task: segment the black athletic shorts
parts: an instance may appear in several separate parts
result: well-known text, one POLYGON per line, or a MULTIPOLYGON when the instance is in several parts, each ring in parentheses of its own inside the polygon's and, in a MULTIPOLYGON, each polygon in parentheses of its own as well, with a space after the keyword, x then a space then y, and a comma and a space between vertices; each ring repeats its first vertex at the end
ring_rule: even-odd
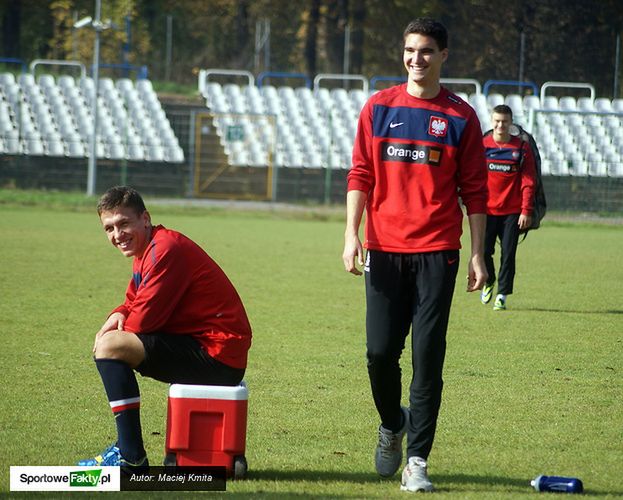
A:
POLYGON ((186 335, 159 333, 152 333, 148 334, 136 334, 144 346, 146 355, 144 360, 135 370, 142 375, 167 383, 173 383, 207 385, 221 385, 232 386, 237 385, 242 381, 245 370, 231 367, 217 360, 206 353, 198 341, 191 336, 186 335))

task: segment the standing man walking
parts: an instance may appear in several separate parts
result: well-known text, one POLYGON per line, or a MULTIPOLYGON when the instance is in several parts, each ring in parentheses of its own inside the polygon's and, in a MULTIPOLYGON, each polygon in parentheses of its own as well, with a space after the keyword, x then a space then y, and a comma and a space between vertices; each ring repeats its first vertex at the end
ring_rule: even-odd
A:
POLYGON ((442 374, 446 345, 446 333, 458 267, 463 214, 459 201, 459 195, 467 209, 471 238, 471 257, 468 264, 467 292, 481 289, 487 278, 483 255, 487 196, 485 163, 480 124, 473 109, 461 99, 440 85, 441 68, 448 56, 447 31, 441 23, 428 18, 417 18, 404 31, 403 63, 408 75, 407 83, 378 92, 369 99, 361 111, 348 180, 347 215, 343 260, 346 272, 362 275, 356 264, 363 265, 363 246, 368 250, 365 263, 367 363, 373 398, 381 420, 375 457, 376 469, 381 476, 393 476, 402 464, 402 439, 407 434, 407 462, 402 474, 401 489, 411 491, 430 491, 434 488, 427 475, 427 460, 433 444, 443 385, 442 374), (401 372, 399 361, 411 328, 413 372, 410 387, 410 408, 401 408, 401 372), (360 242, 359 227, 365 207, 366 211, 365 243, 360 242))
POLYGON ((501 245, 501 254, 497 295, 493 305, 493 310, 506 310, 507 295, 512 295, 516 268, 516 254, 520 231, 531 227, 536 172, 534 158, 530 145, 519 137, 512 136, 510 132, 513 118, 511 107, 504 105, 497 105, 492 112, 492 134, 486 134, 483 140, 487 161, 489 199, 487 205, 487 218, 485 242, 485 263, 487 268, 488 280, 481 293, 481 303, 488 304, 492 298, 496 277, 493 257, 498 237, 501 245))

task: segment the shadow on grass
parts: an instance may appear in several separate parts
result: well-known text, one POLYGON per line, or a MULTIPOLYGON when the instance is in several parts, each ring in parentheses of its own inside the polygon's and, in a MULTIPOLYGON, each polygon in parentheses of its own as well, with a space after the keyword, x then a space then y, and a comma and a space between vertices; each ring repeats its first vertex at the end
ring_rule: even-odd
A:
MULTIPOLYGON (((247 480, 287 481, 315 481, 364 483, 375 483, 400 482, 400 473, 388 478, 384 478, 375 473, 330 471, 308 470, 269 470, 250 470, 247 480)), ((445 483, 495 485, 516 488, 530 486, 530 480, 502 477, 469 475, 461 474, 431 474, 431 479, 437 484, 441 485, 445 483)))
POLYGON ((376 483, 387 480, 379 477, 376 473, 330 471, 310 470, 279 470, 268 469, 264 470, 251 470, 249 471, 247 480, 286 481, 331 481, 361 483, 376 483))
POLYGON ((614 309, 608 310, 569 310, 548 308, 532 307, 527 308, 517 307, 512 308, 513 311, 534 312, 566 313, 573 314, 611 314, 615 315, 619 314, 623 314, 623 310, 618 310, 614 309))

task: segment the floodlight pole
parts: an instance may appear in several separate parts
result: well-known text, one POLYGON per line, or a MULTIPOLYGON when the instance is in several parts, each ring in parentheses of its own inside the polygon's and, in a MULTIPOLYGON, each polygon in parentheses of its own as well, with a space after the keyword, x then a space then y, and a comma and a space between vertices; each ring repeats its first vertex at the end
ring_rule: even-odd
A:
POLYGON ((100 44, 100 36, 103 26, 100 19, 101 15, 101 0, 96 0, 95 5, 95 18, 91 24, 95 31, 94 54, 93 72, 94 88, 94 92, 92 104, 93 128, 90 143, 90 154, 88 164, 87 191, 87 196, 95 195, 97 163, 96 151, 97 141, 98 113, 99 72, 100 44))

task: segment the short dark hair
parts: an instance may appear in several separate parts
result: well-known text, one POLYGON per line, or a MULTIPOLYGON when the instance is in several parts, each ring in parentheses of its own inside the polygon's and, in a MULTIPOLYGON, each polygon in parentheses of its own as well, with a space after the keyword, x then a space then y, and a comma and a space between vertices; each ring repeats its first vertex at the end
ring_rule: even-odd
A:
POLYGON ((431 18, 425 17, 417 18, 411 21, 406 28, 403 34, 403 41, 409 34, 417 34, 429 36, 435 40, 440 50, 445 50, 448 46, 448 33, 446 27, 441 23, 431 18))
POLYGON ((498 104, 500 105, 497 105, 493 108, 492 113, 502 114, 509 115, 512 120, 513 116, 513 113, 511 108, 507 105, 503 104, 498 104))
POLYGON ((97 211, 100 216, 103 212, 112 211, 119 207, 130 208, 134 210, 138 216, 147 211, 143 200, 140 194, 135 189, 125 186, 116 186, 108 189, 101 197, 97 205, 97 211))

